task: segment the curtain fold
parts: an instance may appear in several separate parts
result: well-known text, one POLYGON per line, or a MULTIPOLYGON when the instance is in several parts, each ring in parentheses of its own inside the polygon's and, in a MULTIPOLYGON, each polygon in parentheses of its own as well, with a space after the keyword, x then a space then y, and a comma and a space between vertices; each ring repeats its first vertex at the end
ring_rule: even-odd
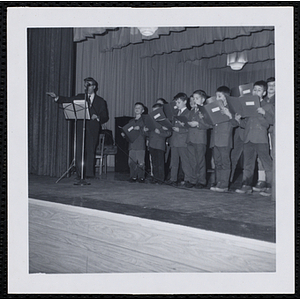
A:
POLYGON ((130 44, 134 44, 143 42, 145 40, 152 40, 160 38, 160 36, 164 35, 168 35, 172 32, 176 32, 185 31, 185 27, 160 27, 155 31, 153 35, 147 36, 142 35, 137 27, 99 27, 95 28, 74 28, 74 42, 81 42, 86 40, 90 38, 98 38, 99 35, 101 35, 102 45, 101 52, 111 51, 113 49, 119 49, 127 46, 130 44))
MULTIPOLYGON (((95 28, 74 28, 74 41, 81 41, 85 40, 90 41, 92 37, 100 43, 97 51, 102 52, 111 51, 125 47, 134 45, 139 46, 140 42, 144 44, 141 57, 151 57, 155 55, 169 54, 173 52, 178 52, 184 50, 185 55, 196 56, 199 60, 199 55, 198 51, 208 53, 213 50, 212 56, 217 54, 228 53, 242 50, 235 50, 244 47, 246 49, 255 48, 261 45, 269 45, 274 39, 273 35, 274 27, 264 27, 256 26, 254 27, 159 27, 153 36, 148 37, 142 36, 138 29, 134 27, 107 28, 103 27, 95 28), (243 46, 244 42, 247 45, 243 46)), ((187 60, 186 56, 183 60, 187 60)))
MULTIPOLYGON (((245 50, 249 53, 252 52, 251 50, 261 49, 261 53, 265 55, 271 55, 273 60, 274 56, 274 30, 264 30, 259 32, 254 33, 250 36, 239 36, 234 39, 227 39, 223 41, 217 41, 211 44, 206 44, 200 47, 194 47, 193 49, 189 49, 185 51, 181 51, 178 57, 179 62, 184 61, 191 61, 198 60, 204 58, 210 58, 215 57, 219 55, 227 54, 235 52, 241 52, 245 50), (262 49, 262 48, 270 47, 270 50, 262 49)), ((252 59, 255 60, 259 59, 259 55, 252 59)))
POLYGON ((74 89, 74 55, 73 33, 71 28, 33 28, 28 30, 28 165, 29 173, 40 175, 46 175, 59 177, 66 171, 69 165, 68 157, 69 141, 68 142, 69 121, 65 120, 63 112, 59 107, 46 93, 52 91, 59 95, 70 96, 74 89))

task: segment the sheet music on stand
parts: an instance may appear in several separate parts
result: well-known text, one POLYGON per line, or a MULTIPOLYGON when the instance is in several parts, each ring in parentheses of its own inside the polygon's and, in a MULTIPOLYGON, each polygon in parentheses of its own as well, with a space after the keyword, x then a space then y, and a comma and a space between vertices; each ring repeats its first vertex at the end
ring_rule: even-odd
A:
POLYGON ((77 119, 84 119, 89 120, 90 118, 89 110, 88 105, 88 103, 84 99, 82 100, 73 100, 74 108, 74 109, 76 112, 77 119))
POLYGON ((62 105, 64 113, 65 119, 69 120, 71 119, 75 119, 76 117, 75 110, 74 112, 74 107, 73 103, 62 103, 62 105))

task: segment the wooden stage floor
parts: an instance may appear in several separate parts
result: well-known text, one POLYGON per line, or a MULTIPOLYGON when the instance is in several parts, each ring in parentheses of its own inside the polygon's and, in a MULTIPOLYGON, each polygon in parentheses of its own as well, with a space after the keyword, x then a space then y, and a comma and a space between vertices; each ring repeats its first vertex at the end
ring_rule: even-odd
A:
POLYGON ((249 195, 240 195, 232 191, 225 193, 216 193, 206 189, 199 190, 195 189, 176 188, 165 185, 160 185, 133 183, 127 182, 128 174, 110 172, 99 179, 89 179, 90 185, 82 186, 74 186, 74 177, 63 178, 59 183, 55 183, 57 179, 52 177, 29 175, 29 197, 35 199, 81 207, 159 221, 222 233, 274 243, 276 234, 275 201, 270 197, 264 197, 256 193, 249 195))

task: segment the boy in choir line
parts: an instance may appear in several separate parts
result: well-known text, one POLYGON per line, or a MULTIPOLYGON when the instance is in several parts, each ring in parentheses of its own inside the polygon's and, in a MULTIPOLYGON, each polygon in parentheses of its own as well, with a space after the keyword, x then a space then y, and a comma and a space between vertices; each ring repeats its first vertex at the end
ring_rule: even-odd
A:
POLYGON ((195 188, 201 189, 206 186, 206 158, 205 158, 207 142, 207 129, 211 127, 203 121, 203 116, 199 110, 198 106, 202 106, 205 101, 207 97, 206 93, 201 90, 196 90, 193 94, 193 96, 190 103, 192 108, 189 115, 189 123, 190 127, 188 131, 187 147, 188 151, 190 164, 193 176, 193 182, 196 182, 195 188))
MULTIPOLYGON (((179 166, 179 161, 181 161, 182 169, 184 173, 184 186, 187 188, 192 188, 196 182, 192 182, 192 172, 189 160, 186 139, 187 141, 188 130, 183 122, 175 120, 173 128, 172 126, 173 131, 172 135, 170 139, 171 153, 171 175, 170 180, 166 181, 168 185, 177 186, 177 178, 179 166)), ((178 93, 174 98, 174 100, 178 109, 178 116, 184 116, 188 118, 189 114, 189 111, 186 106, 188 98, 185 93, 178 93)))
MULTIPOLYGON (((149 136, 149 152, 151 156, 151 159, 153 171, 153 177, 151 183, 156 184, 154 183, 163 184, 165 177, 165 160, 166 142, 166 138, 170 136, 171 132, 166 127, 162 126, 159 128, 155 128, 155 130, 150 130, 146 127, 144 127, 144 131, 145 131, 147 136, 149 136)), ((156 103, 152 107, 154 111, 163 106, 162 104, 156 103)))
POLYGON ((222 86, 217 89, 216 94, 216 99, 221 105, 221 109, 222 113, 228 116, 228 121, 213 126, 212 134, 210 143, 210 147, 213 148, 213 155, 215 167, 216 186, 213 186, 209 189, 216 192, 228 192, 229 179, 231 171, 230 153, 232 146, 232 133, 233 127, 238 126, 238 122, 232 115, 227 107, 227 103, 226 96, 230 96, 230 89, 226 86, 222 86))
POLYGON ((268 134, 268 129, 274 118, 274 109, 272 104, 266 102, 263 98, 266 94, 267 89, 267 85, 265 81, 258 81, 254 84, 253 95, 257 95, 260 99, 260 106, 257 110, 257 116, 253 117, 248 117, 241 120, 240 126, 245 128, 244 145, 244 167, 242 184, 242 188, 235 191, 238 193, 252 193, 253 177, 256 159, 258 157, 266 174, 266 187, 260 194, 264 196, 271 196, 272 178, 272 160, 269 153, 268 134))
MULTIPOLYGON (((258 157, 258 179, 257 184, 253 187, 253 191, 259 192, 263 192, 267 186, 266 181, 266 175, 265 171, 262 166, 261 160, 258 157)), ((264 98, 264 100, 268 103, 273 105, 274 109, 274 113, 272 114, 275 118, 275 77, 271 77, 267 79, 267 94, 264 98)), ((268 131, 269 142, 270 154, 273 161, 274 159, 274 137, 275 139, 274 132, 274 123, 275 119, 273 119, 272 125, 269 126, 268 131)))
MULTIPOLYGON (((129 182, 135 182, 137 181, 141 183, 145 183, 145 151, 146 147, 145 143, 144 124, 142 117, 141 117, 144 111, 144 105, 140 102, 136 102, 134 107, 135 119, 130 120, 128 124, 131 124, 134 130, 140 133, 134 142, 129 142, 129 155, 128 162, 130 170, 130 177, 129 182)), ((121 135, 125 138, 125 134, 122 131, 121 135)))

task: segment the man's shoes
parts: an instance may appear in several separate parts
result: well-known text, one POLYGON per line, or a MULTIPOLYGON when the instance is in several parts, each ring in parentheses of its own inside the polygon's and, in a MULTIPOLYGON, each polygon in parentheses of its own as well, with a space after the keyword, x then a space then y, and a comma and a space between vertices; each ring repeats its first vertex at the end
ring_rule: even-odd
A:
POLYGON ((166 184, 171 186, 176 187, 178 186, 177 182, 169 180, 166 182, 166 184))
POLYGON ((184 183, 184 187, 186 188, 190 188, 194 187, 194 183, 193 185, 191 182, 187 181, 184 183))
POLYGON ((194 187, 197 189, 204 189, 205 187, 206 186, 200 183, 197 183, 197 185, 196 183, 194 187))
POLYGON ((254 190, 252 191, 260 192, 264 191, 266 189, 267 185, 265 181, 258 181, 255 187, 251 188, 254 190))
POLYGON ((269 188, 265 188, 265 190, 261 192, 260 191, 260 195, 265 196, 267 197, 272 195, 272 189, 268 187, 269 188))
POLYGON ((128 181, 131 183, 134 183, 138 180, 135 178, 130 178, 128 181))
POLYGON ((251 194, 252 192, 252 188, 251 186, 243 185, 241 189, 236 189, 235 192, 241 194, 251 194))
POLYGON ((225 188, 215 187, 214 191, 218 192, 222 192, 220 193, 224 192, 228 192, 228 188, 225 188))
POLYGON ((140 183, 145 183, 145 178, 139 178, 138 181, 140 183))

